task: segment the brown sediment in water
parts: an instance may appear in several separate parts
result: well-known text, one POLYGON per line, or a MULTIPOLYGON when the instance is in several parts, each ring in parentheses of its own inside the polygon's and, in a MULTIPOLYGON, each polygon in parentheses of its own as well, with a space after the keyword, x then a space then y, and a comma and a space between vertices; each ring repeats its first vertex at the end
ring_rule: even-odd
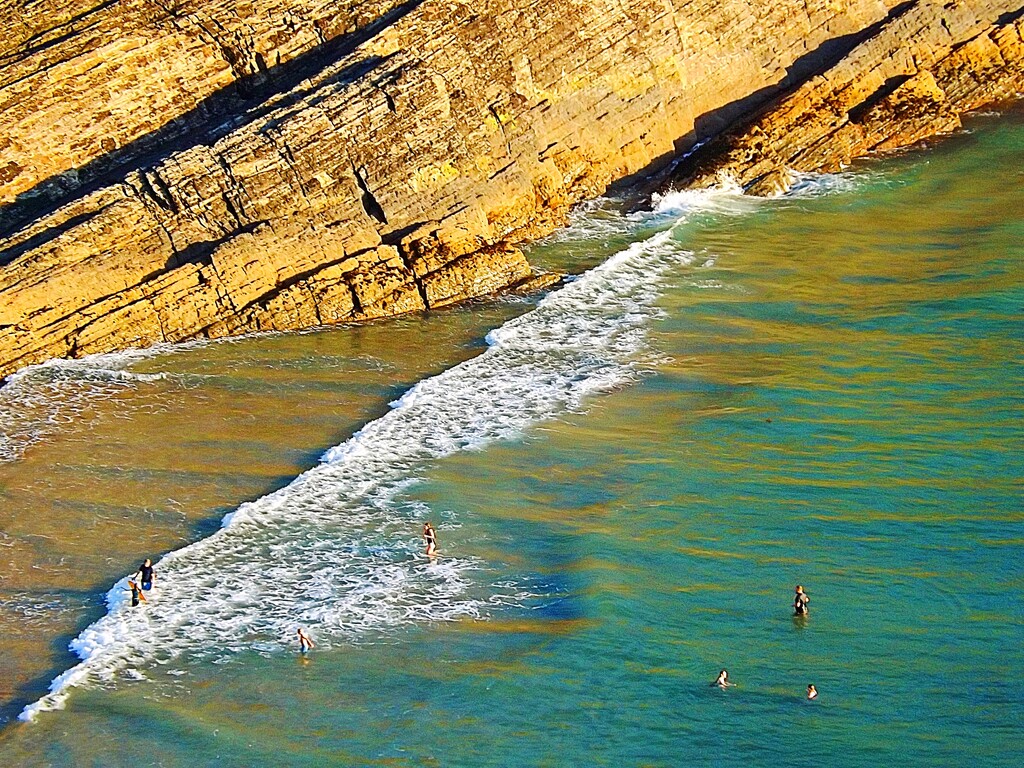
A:
POLYGON ((388 410, 386 402, 411 384, 476 354, 481 328, 500 323, 519 310, 506 306, 393 323, 299 335, 254 338, 189 350, 160 358, 158 366, 169 375, 116 391, 101 386, 76 412, 12 462, 0 462, 0 677, 0 735, 25 705, 45 694, 52 678, 78 661, 67 645, 82 629, 105 613, 104 594, 116 580, 133 572, 146 556, 156 561, 155 599, 160 600, 160 556, 215 532, 222 516, 242 503, 284 486, 316 462, 321 452, 388 410))

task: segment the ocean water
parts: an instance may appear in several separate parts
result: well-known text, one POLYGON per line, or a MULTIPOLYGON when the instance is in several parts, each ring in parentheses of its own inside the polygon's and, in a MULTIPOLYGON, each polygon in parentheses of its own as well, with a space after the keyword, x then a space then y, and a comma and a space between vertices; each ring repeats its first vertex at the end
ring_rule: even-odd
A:
POLYGON ((4 692, 11 721, 0 734, 0 761, 13 765, 839 765, 1021 765, 1024 710, 1024 420, 1023 119, 1013 114, 976 118, 969 131, 926 149, 860 165, 841 175, 803 178, 792 194, 763 202, 725 191, 667 194, 647 213, 623 214, 615 201, 598 201, 530 255, 534 261, 575 275, 555 292, 390 324, 125 355, 28 371, 1 392, 3 426, 0 657, 19 681, 4 692), (147 604, 132 610, 122 580, 145 555, 156 559, 158 582, 147 604), (419 529, 428 518, 438 527, 441 556, 423 557, 419 529), (811 594, 810 617, 794 620, 789 606, 797 582, 811 594), (296 653, 299 625, 318 643, 309 655, 296 653), (723 667, 738 685, 725 691, 708 685, 723 667))

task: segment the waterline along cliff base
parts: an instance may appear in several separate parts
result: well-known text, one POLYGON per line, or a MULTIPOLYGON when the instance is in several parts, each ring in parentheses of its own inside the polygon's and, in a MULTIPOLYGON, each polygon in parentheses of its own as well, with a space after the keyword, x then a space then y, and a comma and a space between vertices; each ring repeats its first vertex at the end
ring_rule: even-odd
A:
POLYGON ((534 272, 517 246, 562 224, 570 206, 624 183, 670 169, 673 183, 706 186, 730 177, 760 195, 784 190, 793 171, 836 169, 858 155, 897 148, 958 127, 960 114, 1022 91, 1021 2, 893 2, 889 0, 729 0, 708 4, 680 0, 420 2, 123 0, 32 4, 3 0, 0 11, 7 32, 0 55, 0 376, 45 359, 262 330, 285 330, 384 317, 446 305, 550 277, 534 272))

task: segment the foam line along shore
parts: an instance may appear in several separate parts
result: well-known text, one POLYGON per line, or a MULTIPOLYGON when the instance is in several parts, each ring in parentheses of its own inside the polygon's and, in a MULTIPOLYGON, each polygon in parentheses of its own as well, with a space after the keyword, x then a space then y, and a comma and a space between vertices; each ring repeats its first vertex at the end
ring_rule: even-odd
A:
MULTIPOLYGON (((454 556, 429 569, 417 557, 418 544, 404 533, 425 511, 403 501, 402 492, 438 458, 517 436, 544 419, 584 407, 588 397, 628 384, 647 364, 645 334, 658 311, 659 280, 664 273, 693 265, 694 257, 674 236, 678 227, 701 215, 745 215, 770 202, 743 197, 736 186, 707 191, 671 193, 656 199, 652 212, 619 219, 619 227, 644 236, 542 300, 535 309, 490 332, 485 353, 415 385, 393 404, 393 411, 361 428, 350 440, 326 452, 320 464, 277 492, 244 504, 225 516, 222 529, 210 537, 164 556, 156 564, 161 575, 159 594, 141 611, 130 610, 125 581, 113 584, 106 597, 108 613, 71 642, 82 662, 53 680, 49 694, 25 708, 20 719, 31 720, 40 712, 61 707, 72 688, 91 682, 110 683, 120 674, 133 678, 144 676, 147 665, 185 664, 203 658, 221 658, 244 649, 278 650, 290 644, 296 624, 314 628, 328 644, 409 622, 450 620, 467 616, 482 617, 499 605, 521 603, 530 592, 526 585, 486 584, 486 563, 454 556), (306 567, 313 561, 329 568, 311 575, 306 567)), ((807 179, 792 195, 822 195, 853 183, 826 176, 807 179)))

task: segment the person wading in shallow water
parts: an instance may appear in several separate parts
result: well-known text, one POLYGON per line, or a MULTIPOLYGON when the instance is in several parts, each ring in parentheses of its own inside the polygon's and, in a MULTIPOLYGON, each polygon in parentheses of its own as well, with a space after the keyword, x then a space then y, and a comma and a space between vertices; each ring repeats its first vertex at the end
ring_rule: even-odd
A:
POLYGON ((304 653, 316 646, 314 642, 306 635, 301 627, 297 629, 297 634, 300 646, 300 652, 304 653))
POLYGON ((715 681, 710 684, 711 688, 716 686, 724 689, 728 687, 733 687, 737 684, 728 681, 728 670, 722 669, 715 681))
POLYGON ((146 600, 145 596, 137 585, 135 581, 130 580, 128 583, 129 590, 131 593, 131 606, 136 607, 139 605, 140 601, 145 602, 146 600))
POLYGON ((423 536, 426 548, 425 553, 427 556, 432 557, 436 556, 437 552, 437 538, 435 529, 429 522, 425 522, 423 528, 423 536))
POLYGON ((809 597, 804 591, 802 585, 797 585, 795 589, 794 604, 794 616, 808 616, 808 609, 809 597))
POLYGON ((151 559, 147 558, 139 567, 133 578, 141 583, 141 589, 148 591, 151 589, 154 581, 155 575, 154 569, 152 565, 151 559))

